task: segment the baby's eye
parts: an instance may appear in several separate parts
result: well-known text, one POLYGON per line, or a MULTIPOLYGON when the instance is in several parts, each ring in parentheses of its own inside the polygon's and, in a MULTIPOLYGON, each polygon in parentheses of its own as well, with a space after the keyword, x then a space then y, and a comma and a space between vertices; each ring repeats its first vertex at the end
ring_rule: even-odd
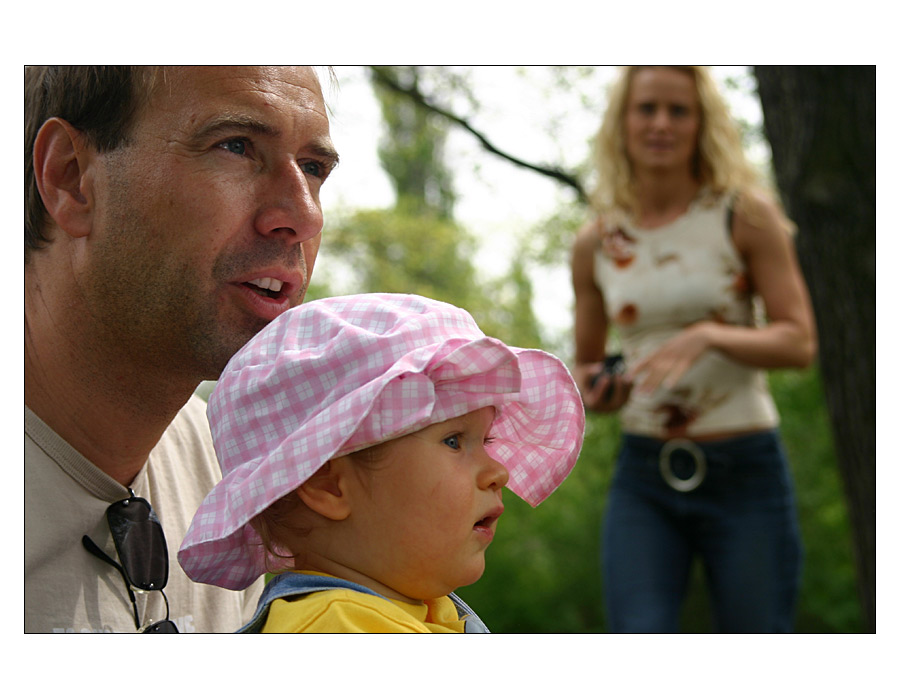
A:
POLYGON ((461 448, 460 439, 459 435, 454 435, 444 439, 442 442, 452 449, 456 450, 461 448))
POLYGON ((495 440, 495 438, 491 436, 486 436, 484 439, 483 443, 484 445, 488 445, 492 444, 495 440))

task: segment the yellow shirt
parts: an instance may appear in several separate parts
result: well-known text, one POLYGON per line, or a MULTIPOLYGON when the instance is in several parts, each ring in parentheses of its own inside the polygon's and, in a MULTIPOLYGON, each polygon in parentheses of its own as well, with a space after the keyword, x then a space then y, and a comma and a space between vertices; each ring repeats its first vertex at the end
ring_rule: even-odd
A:
POLYGON ((347 589, 332 589, 286 599, 277 599, 271 604, 266 622, 261 632, 266 633, 460 633, 465 632, 465 622, 460 620, 455 605, 449 597, 424 601, 420 604, 412 604, 383 598, 347 589))

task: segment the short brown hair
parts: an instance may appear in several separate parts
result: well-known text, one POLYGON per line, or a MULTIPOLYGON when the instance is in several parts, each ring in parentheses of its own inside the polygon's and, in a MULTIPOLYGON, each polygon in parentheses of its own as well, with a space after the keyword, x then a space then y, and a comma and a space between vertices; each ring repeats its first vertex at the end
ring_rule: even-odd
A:
POLYGON ((29 251, 38 249, 49 242, 45 229, 46 212, 36 184, 33 162, 34 141, 42 125, 49 119, 55 117, 63 119, 85 134, 92 146, 102 152, 114 150, 127 141, 136 115, 149 98, 160 71, 152 67, 132 66, 30 66, 25 69, 25 257, 27 263, 29 251))

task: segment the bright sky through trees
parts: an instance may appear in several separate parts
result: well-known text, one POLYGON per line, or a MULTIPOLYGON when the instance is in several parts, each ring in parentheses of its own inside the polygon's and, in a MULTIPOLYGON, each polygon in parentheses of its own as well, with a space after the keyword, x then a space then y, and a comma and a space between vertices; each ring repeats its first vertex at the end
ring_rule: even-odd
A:
MULTIPOLYGON (((471 68, 473 89, 482 106, 472 122, 505 151, 532 162, 546 161, 572 169, 587 156, 588 142, 599 126, 605 101, 604 90, 617 73, 613 67, 597 68, 593 77, 567 91, 554 90, 547 69, 540 67, 489 66, 471 68), (582 91, 589 91, 587 106, 582 101, 582 91)), ((454 217, 482 242, 475 261, 488 277, 506 271, 512 237, 529 229, 570 199, 569 193, 548 178, 516 166, 484 151, 472 136, 451 125, 447 145, 447 161, 453 172, 457 203, 454 217)), ((393 203, 393 191, 377 160, 377 146, 383 132, 379 110, 364 67, 337 67, 338 90, 325 90, 331 113, 331 135, 341 155, 341 164, 323 191, 327 231, 329 213, 350 209, 390 207, 393 203)), ((535 280, 535 314, 551 333, 565 333, 572 323, 569 311, 572 299, 568 268, 552 269, 535 280)), ((762 122, 758 98, 744 89, 730 89, 724 85, 725 78, 736 78, 745 86, 748 72, 745 66, 714 67, 735 115, 755 126, 762 122)), ((768 156, 764 146, 757 146, 750 152, 756 161, 765 162, 768 156)), ((326 268, 329 262, 322 257, 316 264, 326 268)))

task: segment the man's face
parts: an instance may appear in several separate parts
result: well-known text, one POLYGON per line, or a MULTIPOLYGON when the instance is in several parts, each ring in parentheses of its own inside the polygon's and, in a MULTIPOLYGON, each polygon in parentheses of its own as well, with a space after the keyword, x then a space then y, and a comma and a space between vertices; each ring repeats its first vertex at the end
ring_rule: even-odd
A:
POLYGON ((323 220, 318 191, 337 161, 319 84, 312 69, 295 67, 198 67, 168 70, 147 107, 139 115, 126 146, 98 157, 99 167, 91 184, 97 210, 83 255, 81 288, 104 340, 158 369, 192 373, 199 379, 215 379, 233 353, 277 315, 303 300, 317 255, 323 220))

